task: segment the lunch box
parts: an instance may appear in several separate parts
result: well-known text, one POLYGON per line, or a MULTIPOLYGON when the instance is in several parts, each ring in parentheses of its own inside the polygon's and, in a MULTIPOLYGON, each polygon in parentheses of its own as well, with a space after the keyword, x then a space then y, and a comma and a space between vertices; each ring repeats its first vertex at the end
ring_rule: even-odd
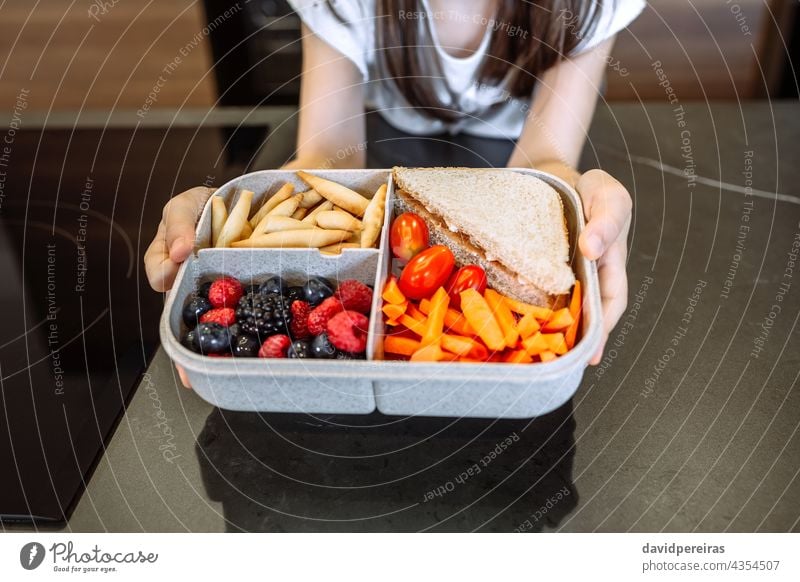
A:
MULTIPOLYGON (((579 386, 584 370, 601 343, 601 305, 596 265, 576 251, 577 239, 584 225, 581 202, 576 192, 557 177, 531 169, 502 169, 536 176, 551 185, 560 194, 568 227, 573 270, 583 286, 583 309, 579 340, 569 352, 550 362, 528 364, 445 362, 432 363, 381 360, 384 328, 380 292, 392 268, 389 229, 394 213, 394 189, 390 170, 310 170, 370 197, 382 183, 388 183, 386 211, 378 249, 345 248, 340 255, 326 255, 315 249, 259 249, 211 248, 211 209, 207 203, 198 223, 195 252, 181 265, 174 285, 167 298, 160 326, 161 341, 168 355, 185 370, 195 392, 211 404, 227 410, 321 414, 367 414, 377 410, 386 415, 495 418, 529 418, 551 412, 571 398, 579 386), (354 278, 374 287, 366 360, 212 358, 195 353, 181 345, 183 304, 201 283, 225 274, 247 282, 263 280, 270 274, 279 274, 291 284, 301 283, 307 275, 323 276, 335 281, 354 278)), ((288 181, 300 192, 309 188, 291 171, 264 170, 237 177, 216 190, 231 208, 241 188, 254 191, 254 209, 288 181)))

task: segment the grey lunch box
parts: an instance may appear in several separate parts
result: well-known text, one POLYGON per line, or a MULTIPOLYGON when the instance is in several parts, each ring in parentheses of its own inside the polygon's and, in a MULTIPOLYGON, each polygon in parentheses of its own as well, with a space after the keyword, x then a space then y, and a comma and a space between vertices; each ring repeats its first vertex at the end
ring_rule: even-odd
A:
MULTIPOLYGON (((548 363, 520 364, 492 363, 424 363, 382 360, 383 323, 380 292, 391 270, 389 226, 393 217, 394 191, 390 170, 331 170, 311 172, 343 184, 370 197, 382 183, 388 183, 385 220, 378 249, 345 249, 339 256, 324 255, 316 249, 210 249, 211 223, 210 203, 206 205, 197 227, 196 252, 181 266, 174 285, 167 298, 160 326, 161 341, 168 355, 185 370, 196 393, 211 404, 228 410, 322 414, 366 414, 377 410, 387 415, 498 418, 528 418, 548 413, 565 403, 576 392, 588 362, 599 346, 601 337, 601 305, 596 265, 574 250, 584 222, 581 202, 576 192, 557 177, 530 169, 506 169, 535 176, 552 185, 561 195, 570 236, 573 269, 583 288, 582 330, 578 343, 566 354, 548 363), (189 351, 179 340, 183 332, 182 307, 199 283, 225 274, 245 281, 263 279, 269 274, 279 274, 291 283, 300 282, 309 274, 340 280, 354 278, 375 287, 366 360, 313 360, 241 358, 211 358, 189 351)), ((299 192, 308 188, 292 171, 266 170, 240 176, 222 186, 216 193, 224 197, 229 208, 241 188, 255 191, 254 205, 259 205, 289 180, 299 192)))

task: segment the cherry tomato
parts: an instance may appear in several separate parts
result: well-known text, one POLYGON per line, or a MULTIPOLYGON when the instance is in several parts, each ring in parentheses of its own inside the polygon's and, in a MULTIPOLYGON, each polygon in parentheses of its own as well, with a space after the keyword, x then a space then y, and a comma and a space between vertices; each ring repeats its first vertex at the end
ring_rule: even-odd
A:
POLYGON ((407 261, 429 246, 429 232, 426 224, 422 218, 414 213, 407 212, 396 217, 391 226, 390 233, 390 242, 392 251, 395 257, 407 261))
POLYGON ((417 300, 431 297, 435 291, 446 283, 452 272, 455 263, 455 259, 452 253, 446 246, 436 245, 420 252, 410 260, 403 270, 398 281, 398 285, 401 291, 406 297, 417 300))
POLYGON ((454 272, 447 282, 446 289, 450 298, 450 304, 457 308, 460 308, 460 292, 466 289, 470 288, 474 289, 483 294, 487 286, 487 280, 485 272, 480 266, 474 265, 467 265, 454 272))

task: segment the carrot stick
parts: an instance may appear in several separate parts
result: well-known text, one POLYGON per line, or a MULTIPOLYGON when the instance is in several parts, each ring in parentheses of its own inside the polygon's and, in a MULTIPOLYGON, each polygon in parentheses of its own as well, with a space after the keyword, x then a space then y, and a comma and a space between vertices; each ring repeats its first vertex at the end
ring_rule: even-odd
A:
POLYGON ((540 353, 549 349, 549 344, 540 332, 536 332, 535 334, 527 338, 522 341, 522 346, 530 356, 538 356, 540 353))
POLYGON ((480 343, 471 337, 449 334, 442 334, 441 345, 443 349, 463 357, 468 357, 480 360, 485 360, 488 356, 488 350, 480 343))
POLYGON ((491 351, 501 351, 506 347, 505 336, 491 309, 481 294, 474 289, 466 289, 460 293, 462 310, 470 326, 478 335, 491 351))
POLYGON ((524 340, 531 336, 541 328, 533 313, 528 313, 520 319, 516 326, 520 336, 524 340))
POLYGON ((567 347, 565 342, 564 333, 552 333, 550 334, 542 334, 542 337, 548 346, 548 351, 550 351, 557 355, 564 355, 567 351, 567 347))
POLYGON ((438 361, 445 359, 445 355, 438 344, 434 343, 420 348, 413 353, 410 358, 411 361, 420 362, 425 362, 438 361))
POLYGON ((410 301, 406 311, 408 315, 415 319, 419 321, 424 321, 426 318, 426 314, 421 311, 410 301))
MULTIPOLYGON (((447 329, 459 335, 468 336, 472 336, 476 335, 462 314, 454 308, 448 307, 445 316, 444 324, 447 329)), ((431 303, 429 299, 423 299, 419 305, 419 310, 426 315, 430 313, 431 303)))
POLYGON ((397 279, 393 276, 387 280, 381 297, 388 303, 395 304, 400 304, 405 303, 406 299, 400 290, 397 284, 397 279))
POLYGON ((403 337, 387 336, 384 341, 384 352, 406 356, 410 356, 420 348, 420 342, 403 337))
POLYGON ((582 307, 582 292, 580 280, 576 280, 573 290, 571 300, 570 299, 569 311, 573 318, 573 322, 567 329, 565 333, 565 341, 569 350, 575 345, 582 307))
POLYGON ((539 355, 541 362, 547 362, 553 360, 557 358, 557 355, 552 352, 548 351, 544 351, 539 354, 539 355))
POLYGON ((551 318, 542 322, 542 330, 548 333, 560 331, 566 329, 572 324, 574 320, 568 308, 563 308, 554 312, 551 318))
POLYGON ((519 332, 516 327, 516 320, 511 310, 506 303, 502 302, 502 295, 491 289, 485 289, 484 297, 499 324, 504 336, 506 345, 510 347, 516 346, 519 339, 519 332))
POLYGON ((406 313, 399 317, 398 320, 399 322, 417 335, 421 337, 424 335, 426 329, 424 320, 420 321, 415 319, 406 313))
POLYGON ((552 315, 553 311, 548 308, 533 305, 522 302, 506 296, 503 296, 503 300, 509 307, 512 311, 521 315, 526 315, 531 312, 537 320, 548 320, 552 315))
POLYGON ((449 296, 444 288, 440 287, 434 294, 431 300, 431 311, 427 318, 425 332, 422 337, 421 344, 425 346, 440 342, 443 331, 445 314, 449 303, 449 296))
POLYGON ((504 361, 510 363, 532 363, 533 359, 529 353, 523 349, 515 350, 510 352, 504 357, 504 361))
POLYGON ((389 303, 385 304, 382 308, 383 313, 390 319, 397 320, 400 316, 404 314, 408 305, 407 301, 402 304, 397 305, 389 303))

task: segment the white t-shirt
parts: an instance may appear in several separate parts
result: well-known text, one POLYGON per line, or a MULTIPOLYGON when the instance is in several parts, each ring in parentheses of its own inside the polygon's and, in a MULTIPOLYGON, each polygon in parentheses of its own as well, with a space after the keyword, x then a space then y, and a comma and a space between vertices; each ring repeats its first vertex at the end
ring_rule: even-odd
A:
MULTIPOLYGON (((520 136, 528 110, 529 100, 512 98, 502 84, 492 86, 477 82, 477 74, 487 51, 493 27, 500 27, 501 23, 486 22, 486 32, 477 50, 465 58, 453 57, 440 45, 433 20, 435 16, 427 0, 421 0, 420 9, 427 17, 409 14, 421 28, 420 44, 434 46, 437 58, 423 60, 432 68, 424 73, 432 79, 433 87, 442 102, 449 108, 467 114, 454 122, 446 122, 426 116, 407 102, 394 83, 385 81, 390 75, 381 70, 381 59, 376 58, 375 41, 375 0, 288 0, 301 19, 317 36, 355 64, 365 81, 365 97, 368 107, 376 109, 389 124, 405 132, 418 135, 467 133, 476 136, 514 139, 520 136)), ((592 48, 611 37, 630 24, 644 8, 646 0, 606 0, 592 35, 582 40, 570 57, 592 48)), ((498 33, 522 34, 526 32, 498 28, 498 33)), ((563 17, 564 26, 570 26, 570 16, 566 13, 563 17)))

